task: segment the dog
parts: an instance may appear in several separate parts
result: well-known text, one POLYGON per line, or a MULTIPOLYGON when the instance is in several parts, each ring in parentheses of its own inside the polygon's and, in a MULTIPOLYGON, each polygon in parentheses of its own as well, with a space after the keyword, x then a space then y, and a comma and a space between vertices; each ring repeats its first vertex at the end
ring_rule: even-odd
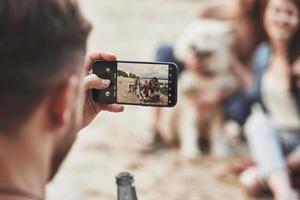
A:
POLYGON ((231 73, 229 68, 230 62, 230 49, 232 41, 232 33, 230 25, 226 23, 213 20, 199 20, 192 23, 183 33, 179 38, 175 47, 175 55, 179 60, 183 61, 189 56, 191 47, 198 53, 205 56, 204 62, 208 69, 214 75, 210 76, 201 76, 193 71, 186 70, 182 73, 179 81, 178 102, 175 108, 162 110, 158 129, 165 142, 170 143, 179 142, 181 154, 186 158, 190 159, 194 159, 202 154, 203 146, 199 145, 199 140, 205 143, 208 147, 209 152, 216 157, 227 157, 229 153, 229 149, 225 133, 229 127, 234 130, 238 130, 238 125, 232 122, 226 124, 224 117, 223 104, 221 103, 213 107, 200 107, 194 102, 198 95, 208 98, 212 95, 224 90, 235 90, 238 86, 237 80, 231 73))

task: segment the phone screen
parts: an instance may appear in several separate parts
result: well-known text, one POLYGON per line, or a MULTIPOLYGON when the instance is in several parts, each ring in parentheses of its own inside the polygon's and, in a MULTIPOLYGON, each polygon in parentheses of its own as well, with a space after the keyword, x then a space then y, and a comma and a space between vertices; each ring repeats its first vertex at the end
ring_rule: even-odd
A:
POLYGON ((139 63, 135 63, 117 62, 117 103, 122 104, 134 104, 149 105, 168 106, 169 94, 169 64, 161 64, 139 63))

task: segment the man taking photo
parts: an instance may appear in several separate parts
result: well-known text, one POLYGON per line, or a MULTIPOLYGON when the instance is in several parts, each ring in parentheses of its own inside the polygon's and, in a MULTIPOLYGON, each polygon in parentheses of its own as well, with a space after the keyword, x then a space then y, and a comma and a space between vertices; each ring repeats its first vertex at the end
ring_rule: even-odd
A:
POLYGON ((84 61, 87 38, 91 28, 89 22, 83 17, 75 0, 0 0, 0 106, 0 200, 40 200, 45 198, 45 185, 53 178, 76 138, 77 133, 91 122, 100 111, 122 112, 125 107, 118 105, 101 105, 94 103, 91 97, 91 89, 102 89, 109 86, 109 80, 102 80, 90 73, 93 61, 99 59, 111 61, 117 59, 114 55, 103 52, 96 52, 89 55, 85 65, 84 61))

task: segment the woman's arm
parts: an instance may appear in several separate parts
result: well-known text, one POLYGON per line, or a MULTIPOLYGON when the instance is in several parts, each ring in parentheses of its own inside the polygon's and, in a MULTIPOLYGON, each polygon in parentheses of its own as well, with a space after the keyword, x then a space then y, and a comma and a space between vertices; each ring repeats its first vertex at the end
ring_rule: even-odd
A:
POLYGON ((249 66, 245 66, 243 63, 238 60, 237 56, 232 56, 231 59, 231 64, 230 68, 232 72, 240 83, 242 88, 247 89, 251 88, 253 85, 254 75, 252 71, 251 71, 249 66))
POLYGON ((202 3, 200 8, 197 14, 197 17, 202 18, 208 19, 225 20, 229 20, 234 18, 235 16, 235 14, 231 5, 230 1, 215 1, 217 0, 211 1, 211 0, 204 3, 202 3))

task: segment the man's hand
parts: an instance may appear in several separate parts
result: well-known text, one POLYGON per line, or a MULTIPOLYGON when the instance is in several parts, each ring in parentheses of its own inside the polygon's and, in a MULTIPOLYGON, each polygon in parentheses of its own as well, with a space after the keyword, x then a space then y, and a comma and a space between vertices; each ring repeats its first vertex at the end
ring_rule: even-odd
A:
POLYGON ((118 112, 122 112, 124 110, 124 106, 115 104, 105 105, 99 104, 93 101, 92 97, 92 93, 91 90, 94 89, 104 89, 108 87, 110 83, 110 81, 101 79, 96 75, 92 73, 92 66, 95 60, 101 60, 112 61, 116 60, 116 56, 112 54, 105 52, 94 52, 89 55, 85 67, 85 73, 86 75, 83 80, 83 93, 85 96, 85 100, 83 120, 82 128, 86 127, 96 116, 100 111, 118 112))

